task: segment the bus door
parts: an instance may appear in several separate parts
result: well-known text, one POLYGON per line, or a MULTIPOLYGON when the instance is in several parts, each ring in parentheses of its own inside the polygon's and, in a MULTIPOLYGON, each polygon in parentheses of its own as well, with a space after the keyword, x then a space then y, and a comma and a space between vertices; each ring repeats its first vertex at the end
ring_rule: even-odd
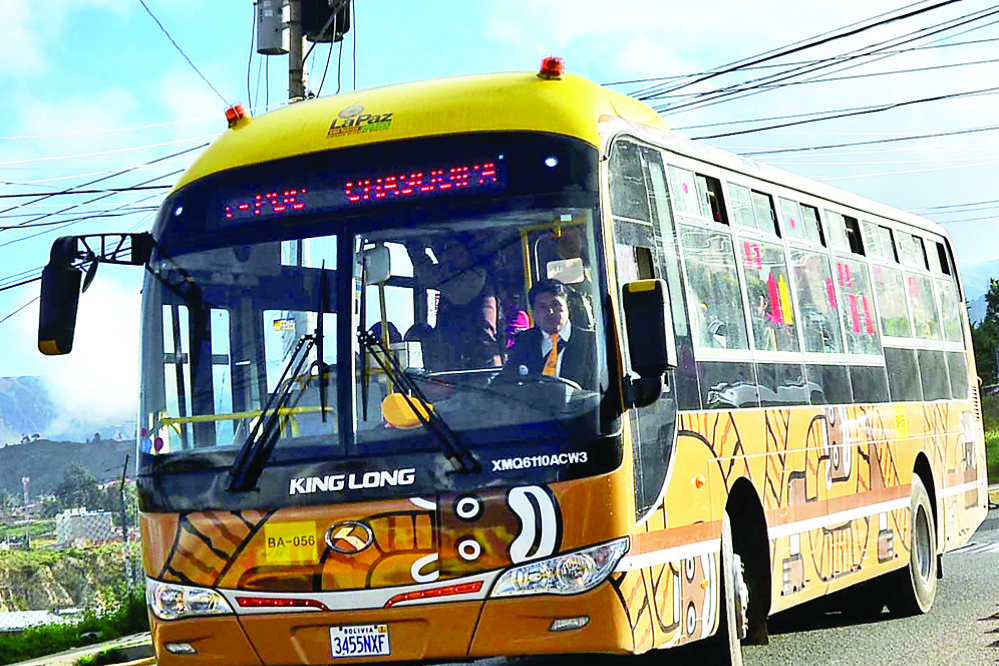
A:
POLYGON ((635 482, 636 519, 643 520, 659 503, 666 480, 675 440, 678 394, 693 378, 692 347, 687 321, 676 236, 667 193, 663 163, 657 150, 620 138, 612 145, 609 172, 613 242, 618 294, 625 283, 645 279, 663 279, 667 284, 680 368, 668 371, 660 399, 651 405, 631 410, 629 415, 631 427, 635 482))

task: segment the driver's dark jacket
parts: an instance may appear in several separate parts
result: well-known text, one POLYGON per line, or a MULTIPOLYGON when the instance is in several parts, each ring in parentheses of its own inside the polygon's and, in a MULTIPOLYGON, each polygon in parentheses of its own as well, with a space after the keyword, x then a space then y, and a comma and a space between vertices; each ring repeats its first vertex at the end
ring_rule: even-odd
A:
MULTIPOLYGON (((587 390, 596 390, 596 335, 594 331, 573 326, 569 340, 559 342, 561 359, 559 376, 575 382, 587 390)), ((542 374, 546 360, 541 351, 543 331, 535 326, 518 334, 515 338, 514 345, 509 352, 504 374, 536 376, 542 374), (521 369, 521 365, 527 370, 525 374, 521 369)))

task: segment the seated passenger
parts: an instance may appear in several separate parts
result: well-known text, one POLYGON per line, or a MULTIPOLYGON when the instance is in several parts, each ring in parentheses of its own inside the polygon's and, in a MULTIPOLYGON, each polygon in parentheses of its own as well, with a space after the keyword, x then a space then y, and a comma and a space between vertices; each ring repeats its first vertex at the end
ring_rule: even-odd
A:
POLYGON ((596 390, 596 335, 594 331, 571 325, 566 287, 556 280, 541 280, 530 289, 529 298, 535 326, 518 334, 509 355, 507 366, 508 374, 525 375, 546 375, 563 377, 588 390, 596 390))
POLYGON ((422 288, 439 290, 440 294, 435 335, 441 355, 441 366, 432 370, 458 370, 501 366, 502 362, 502 348, 497 328, 498 310, 498 298, 494 280, 482 261, 475 261, 470 249, 474 240, 470 233, 451 234, 433 248, 438 262, 434 263, 426 253, 426 246, 421 242, 407 242, 406 248, 413 265, 414 273, 422 288))

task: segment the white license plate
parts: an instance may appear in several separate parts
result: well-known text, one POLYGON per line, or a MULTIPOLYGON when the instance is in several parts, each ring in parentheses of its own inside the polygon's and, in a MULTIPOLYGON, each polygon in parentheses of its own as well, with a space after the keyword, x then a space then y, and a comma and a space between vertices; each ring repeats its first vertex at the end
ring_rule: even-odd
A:
POLYGON ((391 654, 388 625, 383 624, 335 626, 330 628, 331 653, 333 658, 363 657, 372 656, 386 656, 391 654))

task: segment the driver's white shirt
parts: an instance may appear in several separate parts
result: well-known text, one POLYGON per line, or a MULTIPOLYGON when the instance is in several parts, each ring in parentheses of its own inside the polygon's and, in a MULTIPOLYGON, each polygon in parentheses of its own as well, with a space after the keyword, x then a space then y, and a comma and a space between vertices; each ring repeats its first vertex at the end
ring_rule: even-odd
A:
MULTIPOLYGON (((552 347, 552 341, 550 335, 542 332, 541 350, 543 359, 547 357, 552 347)), ((566 324, 558 330, 559 339, 567 343, 571 335, 571 321, 567 320, 566 324)), ((556 375, 561 376, 561 367, 564 354, 564 348, 558 352, 556 368, 556 375)))

